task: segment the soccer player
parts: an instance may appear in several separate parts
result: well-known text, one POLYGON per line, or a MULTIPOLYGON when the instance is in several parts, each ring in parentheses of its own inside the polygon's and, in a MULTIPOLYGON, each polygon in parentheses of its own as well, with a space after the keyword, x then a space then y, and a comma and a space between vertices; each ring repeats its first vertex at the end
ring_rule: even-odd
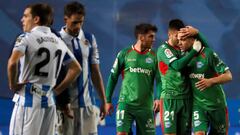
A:
POLYGON ((82 135, 97 134, 97 127, 99 120, 99 114, 101 120, 104 119, 106 112, 106 101, 105 90, 102 77, 100 70, 99 63, 100 65, 99 57, 99 53, 97 43, 94 35, 86 32, 82 28, 85 17, 85 10, 84 5, 78 2, 74 1, 69 3, 65 5, 64 10, 64 20, 66 25, 61 29, 60 33, 61 37, 67 45, 67 47, 71 50, 78 61, 82 66, 83 72, 72 85, 69 89, 71 102, 71 107, 74 113, 74 118, 72 120, 65 116, 64 119, 63 128, 64 134, 71 135, 72 130, 74 135, 82 135), (93 94, 93 84, 96 89, 100 98, 101 102, 100 113, 95 104, 95 98, 93 94))
MULTIPOLYGON (((188 65, 189 78, 190 78, 193 91, 193 106, 192 119, 193 127, 195 135, 206 135, 209 128, 209 135, 228 135, 228 114, 226 100, 224 92, 221 84, 228 82, 232 80, 232 76, 230 70, 212 49, 205 47, 203 47, 198 55, 192 59, 188 65)), ((179 37, 180 41, 179 46, 182 51, 189 51, 195 41, 195 37, 192 36, 187 38, 183 38, 179 37)))
MULTIPOLYGON (((189 82, 188 83, 186 73, 185 67, 190 60, 199 52, 201 48, 201 44, 198 42, 194 42, 193 48, 189 52, 185 57, 184 55, 178 47, 178 33, 181 28, 185 28, 184 23, 178 19, 174 19, 169 22, 168 33, 168 40, 164 44, 159 47, 157 53, 159 72, 160 72, 162 85, 161 91, 160 112, 160 116, 162 131, 164 135, 177 135, 175 134, 184 135, 191 135, 191 126, 192 98, 189 82)), ((196 31, 192 31, 193 33, 190 32, 189 34, 197 34, 196 31)))
POLYGON ((53 15, 52 8, 46 4, 31 4, 26 7, 22 19, 21 18, 24 33, 17 38, 11 55, 8 62, 8 73, 9 87, 15 94, 13 100, 15 103, 11 119, 9 133, 11 135, 18 135, 22 134, 27 135, 54 135, 54 131, 56 110, 53 94, 54 96, 53 90, 58 94, 60 93, 80 74, 81 68, 74 56, 62 40, 52 33, 49 27, 53 20, 53 15), (58 85, 54 88, 62 63, 69 66, 65 79, 58 85), (20 63, 20 71, 17 69, 20 63))
POLYGON ((136 122, 137 135, 155 135, 154 115, 154 111, 157 111, 159 108, 159 95, 157 100, 153 100, 154 79, 157 78, 157 93, 160 93, 159 85, 160 83, 159 73, 157 67, 157 58, 155 52, 151 49, 154 42, 157 30, 156 26, 149 24, 140 24, 135 26, 135 31, 136 43, 129 47, 124 49, 119 52, 111 70, 111 73, 109 77, 106 91, 107 99, 107 110, 108 114, 112 113, 113 109, 112 100, 112 95, 118 79, 118 77, 122 72, 122 77, 123 79, 118 102, 118 106, 116 114, 117 135, 126 135, 130 132, 134 119, 136 122))

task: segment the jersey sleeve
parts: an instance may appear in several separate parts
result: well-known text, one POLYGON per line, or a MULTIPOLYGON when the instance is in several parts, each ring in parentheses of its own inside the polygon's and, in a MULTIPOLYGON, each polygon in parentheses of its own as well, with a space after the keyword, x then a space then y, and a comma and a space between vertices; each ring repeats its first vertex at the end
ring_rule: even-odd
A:
POLYGON ((212 52, 211 57, 210 61, 211 59, 211 65, 214 69, 217 74, 223 74, 226 70, 230 69, 229 68, 219 57, 215 52, 212 52))
POLYGON ((66 49, 67 50, 63 58, 63 65, 66 65, 70 63, 71 61, 76 60, 75 56, 74 55, 69 49, 69 47, 68 49, 66 45, 64 45, 64 49, 66 49))
POLYGON ((99 56, 99 52, 98 47, 95 36, 93 34, 91 35, 92 37, 92 44, 91 42, 92 46, 92 50, 93 48, 92 53, 91 60, 91 64, 99 64, 100 63, 99 56))
POLYGON ((20 35, 16 38, 16 39, 13 50, 16 50, 22 52, 24 55, 27 49, 28 45, 26 37, 26 34, 22 34, 20 35))
POLYGON ((158 65, 156 61, 156 74, 155 72, 156 76, 155 74, 156 88, 156 92, 155 99, 158 99, 159 101, 161 93, 162 89, 162 84, 159 70, 158 69, 158 65))
POLYGON ((120 52, 119 52, 111 70, 110 77, 109 75, 106 91, 107 103, 111 103, 112 99, 111 100, 113 92, 118 80, 118 77, 121 72, 123 68, 124 60, 124 54, 123 54, 124 52, 122 51, 120 52))

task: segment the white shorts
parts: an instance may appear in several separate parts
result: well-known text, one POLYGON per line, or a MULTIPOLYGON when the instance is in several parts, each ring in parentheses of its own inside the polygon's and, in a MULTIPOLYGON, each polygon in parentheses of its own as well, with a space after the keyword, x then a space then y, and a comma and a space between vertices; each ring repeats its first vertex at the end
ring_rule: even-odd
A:
POLYGON ((59 131, 58 130, 58 134, 69 135, 97 135, 97 128, 99 120, 99 110, 96 106, 92 105, 94 106, 89 106, 76 109, 73 109, 74 113, 74 119, 68 118, 66 115, 62 114, 58 114, 59 120, 63 122, 63 124, 62 126, 58 125, 59 128, 59 126, 61 127, 59 131))
POLYGON ((9 135, 54 135, 55 125, 56 112, 56 108, 55 105, 51 106, 47 108, 27 107, 26 107, 19 105, 16 103, 13 110, 11 119, 10 124, 9 135))

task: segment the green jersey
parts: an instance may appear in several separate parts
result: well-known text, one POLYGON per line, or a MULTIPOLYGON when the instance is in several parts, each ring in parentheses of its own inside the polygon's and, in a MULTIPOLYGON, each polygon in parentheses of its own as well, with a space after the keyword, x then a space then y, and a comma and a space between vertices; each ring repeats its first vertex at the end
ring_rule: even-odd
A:
MULTIPOLYGON (((152 50, 148 50, 144 52, 139 52, 132 46, 133 47, 126 48, 119 52, 112 68, 110 76, 108 80, 108 83, 106 91, 107 101, 109 103, 111 103, 111 99, 113 92, 114 89, 118 79, 118 77, 122 72, 122 77, 123 79, 120 92, 119 99, 118 103, 122 103, 130 107, 137 107, 151 109, 153 108, 153 98, 154 80, 155 76, 159 76, 159 74, 157 68, 157 58, 155 52, 152 50)), ((159 81, 155 81, 158 83, 159 85, 159 81)))
POLYGON ((214 85, 202 91, 201 91, 195 87, 195 83, 199 81, 199 79, 204 78, 210 78, 220 75, 218 74, 223 74, 225 71, 229 69, 217 55, 217 54, 210 49, 208 48, 204 48, 202 52, 196 57, 192 59, 190 63, 188 64, 190 73, 189 76, 190 77, 193 90, 194 104, 196 104, 202 107, 207 110, 214 110, 220 108, 226 107, 226 101, 224 92, 222 86, 219 84, 214 85))
POLYGON ((161 94, 161 98, 172 99, 182 99, 190 97, 190 85, 188 85, 187 76, 184 68, 180 70, 177 70, 172 67, 171 64, 173 62, 184 56, 180 49, 172 47, 166 42, 158 48, 157 56, 158 60, 158 64, 161 77, 162 87, 161 94))

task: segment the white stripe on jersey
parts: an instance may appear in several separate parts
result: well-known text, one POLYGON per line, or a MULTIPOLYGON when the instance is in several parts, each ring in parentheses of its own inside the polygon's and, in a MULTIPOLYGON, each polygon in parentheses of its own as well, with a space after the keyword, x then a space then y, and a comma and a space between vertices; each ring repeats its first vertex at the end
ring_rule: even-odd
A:
MULTIPOLYGON (((59 73, 62 64, 70 61, 71 60, 75 60, 75 58, 69 49, 68 49, 63 41, 53 33, 51 31, 49 27, 42 26, 38 26, 33 28, 30 33, 26 33, 25 35, 21 35, 16 42, 13 50, 23 52, 24 56, 20 58, 20 72, 19 81, 20 83, 25 82, 33 83, 34 85, 39 86, 41 90, 46 91, 51 91, 53 87, 54 87, 56 83, 56 79, 59 73), (45 90, 47 86, 50 90, 45 90)), ((17 95, 15 96, 19 98, 18 100, 21 105, 26 105, 27 102, 32 102, 32 106, 48 106, 54 104, 52 96, 52 92, 50 92, 44 96, 37 96, 36 94, 30 93, 25 89, 21 89, 17 95), (44 105, 41 104, 45 101, 49 101, 44 105), (26 98, 29 97, 29 99, 26 98)))

